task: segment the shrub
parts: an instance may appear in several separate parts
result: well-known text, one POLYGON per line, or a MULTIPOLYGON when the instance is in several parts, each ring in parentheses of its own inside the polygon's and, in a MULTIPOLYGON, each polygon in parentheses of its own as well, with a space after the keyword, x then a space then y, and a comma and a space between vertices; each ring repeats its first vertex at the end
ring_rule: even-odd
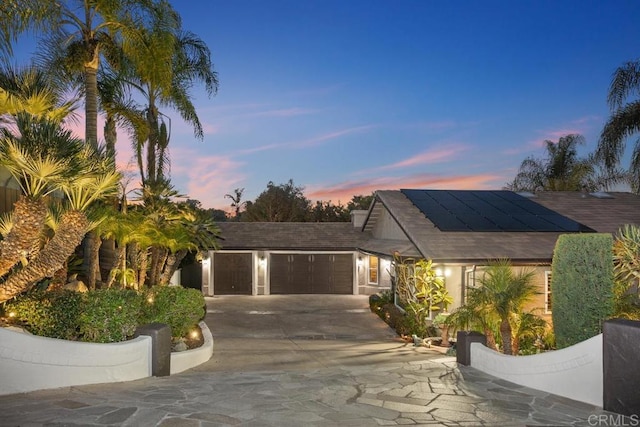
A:
POLYGON ((173 337, 184 337, 205 315, 206 311, 204 297, 201 292, 195 289, 180 287, 182 286, 159 286, 151 288, 147 295, 147 301, 144 312, 144 321, 148 323, 155 322, 167 324, 171 327, 173 337))
POLYGON ((613 311, 613 289, 614 279, 612 254, 613 240, 610 234, 573 234, 560 236, 555 246, 552 268, 552 316, 557 346, 563 348, 593 337, 601 332, 603 322, 610 317, 613 311))
POLYGON ((82 294, 72 291, 65 290, 53 291, 40 291, 24 294, 5 304, 5 314, 11 314, 12 319, 20 324, 33 334, 47 337, 72 340, 77 338, 78 332, 78 321, 82 300, 82 294))
POLYGON ((133 290, 121 289, 102 289, 86 293, 81 313, 79 317, 81 340, 85 341, 105 343, 123 341, 133 336, 138 325, 144 300, 142 295, 133 290))

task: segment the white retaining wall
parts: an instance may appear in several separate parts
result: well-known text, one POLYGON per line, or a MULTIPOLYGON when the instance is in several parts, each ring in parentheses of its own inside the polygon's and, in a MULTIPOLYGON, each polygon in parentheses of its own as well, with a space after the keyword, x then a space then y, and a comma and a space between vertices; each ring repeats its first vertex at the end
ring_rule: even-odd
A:
MULTIPOLYGON (((151 337, 141 336, 129 341, 105 344, 69 341, 36 336, 14 331, 0 327, 0 395, 13 394, 38 390, 88 384, 130 381, 151 376, 151 337)), ((200 325, 204 339, 204 344, 201 348, 171 354, 171 374, 181 372, 205 362, 211 357, 213 350, 213 339, 207 326, 202 321, 200 325)))
POLYGON ((470 347, 471 366, 481 371, 517 384, 544 391, 601 407, 603 406, 603 340, 601 334, 585 341, 564 349, 528 356, 507 356, 490 349, 479 343, 472 343, 470 347))
POLYGON ((200 322, 199 325, 202 331, 204 342, 202 346, 198 348, 181 352, 173 352, 171 355, 170 375, 179 373, 208 361, 211 357, 213 353, 214 342, 210 331, 204 322, 200 322))

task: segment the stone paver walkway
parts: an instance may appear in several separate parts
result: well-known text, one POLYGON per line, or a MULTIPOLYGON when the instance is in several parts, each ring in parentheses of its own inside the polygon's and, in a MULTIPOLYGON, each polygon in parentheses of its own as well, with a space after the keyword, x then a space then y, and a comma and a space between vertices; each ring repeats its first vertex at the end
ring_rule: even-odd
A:
POLYGON ((472 368, 457 365, 454 358, 444 356, 436 351, 402 344, 390 338, 389 331, 374 314, 360 309, 367 301, 361 298, 343 306, 345 300, 324 299, 316 303, 321 309, 308 309, 314 301, 302 300, 307 309, 286 314, 286 306, 299 307, 300 300, 288 300, 298 303, 272 306, 282 300, 271 296, 271 300, 250 299, 233 301, 224 307, 216 299, 207 320, 216 341, 212 360, 190 371, 169 377, 151 378, 125 383, 90 385, 0 397, 0 427, 75 426, 203 426, 368 426, 391 425, 466 426, 598 426, 598 416, 607 415, 599 408, 518 386, 486 375, 472 368), (341 339, 348 331, 355 331, 367 340, 341 339), (232 316, 232 310, 239 310, 242 316, 232 316))

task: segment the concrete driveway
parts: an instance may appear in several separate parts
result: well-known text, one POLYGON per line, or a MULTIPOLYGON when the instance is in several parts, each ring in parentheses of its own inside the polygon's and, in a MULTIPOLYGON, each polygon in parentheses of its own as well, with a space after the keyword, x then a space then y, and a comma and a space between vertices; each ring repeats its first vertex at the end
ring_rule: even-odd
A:
POLYGON ((439 355, 424 348, 417 348, 402 341, 393 330, 369 310, 367 296, 339 295, 275 295, 271 296, 224 296, 207 299, 208 312, 206 321, 214 336, 215 350, 211 361, 203 365, 203 369, 220 371, 247 370, 300 370, 355 365, 423 360, 425 355, 439 355))
POLYGON ((604 414, 601 409, 505 382, 463 366, 435 351, 401 342, 385 323, 368 311, 368 298, 360 296, 303 296, 217 297, 207 300, 208 312, 206 320, 214 336, 214 357, 205 364, 177 375, 129 382, 73 387, 0 397, 0 426, 151 426, 174 427, 254 426, 368 426, 391 425, 468 426, 517 426, 550 425, 593 426, 604 414))

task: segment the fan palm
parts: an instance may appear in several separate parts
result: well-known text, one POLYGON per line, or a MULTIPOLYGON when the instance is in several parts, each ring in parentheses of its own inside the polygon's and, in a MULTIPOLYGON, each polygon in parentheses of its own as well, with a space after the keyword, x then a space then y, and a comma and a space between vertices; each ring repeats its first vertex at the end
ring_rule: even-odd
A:
POLYGON ((80 152, 83 142, 72 136, 70 132, 62 129, 58 123, 43 119, 38 119, 28 114, 20 113, 16 118, 17 136, 5 129, 0 132, 0 164, 7 168, 22 189, 23 195, 14 205, 13 222, 11 229, 0 243, 0 276, 4 275, 18 262, 25 259, 26 255, 37 245, 47 212, 45 197, 60 188, 61 181, 66 175, 76 173, 76 164, 72 160, 80 152))
POLYGON ((81 242, 83 237, 92 225, 86 214, 87 209, 98 199, 112 194, 117 191, 120 175, 114 171, 110 164, 102 160, 97 152, 85 145, 73 160, 80 169, 78 173, 68 176, 63 176, 58 182, 58 186, 65 195, 65 202, 66 208, 59 222, 65 226, 59 226, 52 238, 45 245, 22 269, 9 275, 0 286, 0 302, 4 302, 29 289, 43 278, 53 276, 56 271, 63 267, 67 259, 81 242))
MULTIPOLYGON (((613 76, 608 95, 608 101, 612 114, 602 130, 597 150, 597 154, 608 169, 614 169, 620 162, 625 150, 625 139, 640 132, 640 58, 639 60, 627 62, 617 69, 613 76)), ((630 174, 630 182, 632 189, 636 193, 640 192, 640 139, 634 146, 629 170, 630 174)))
POLYGON ((25 112, 35 116, 49 119, 55 121, 61 121, 70 115, 75 108, 75 100, 63 101, 63 95, 61 90, 57 89, 54 83, 43 70, 33 66, 19 68, 4 64, 0 69, 0 116, 15 116, 21 113, 25 112))

